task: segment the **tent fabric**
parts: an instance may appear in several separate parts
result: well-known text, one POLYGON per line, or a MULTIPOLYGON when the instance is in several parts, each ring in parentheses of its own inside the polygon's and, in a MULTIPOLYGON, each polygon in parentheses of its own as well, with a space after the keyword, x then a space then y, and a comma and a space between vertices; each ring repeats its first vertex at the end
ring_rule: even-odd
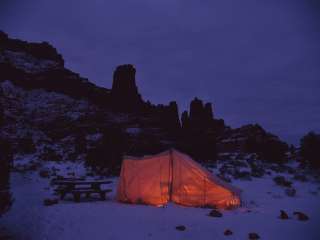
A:
POLYGON ((141 158, 125 157, 123 161, 117 191, 117 197, 118 201, 132 203, 147 204, 161 206, 171 201, 181 205, 201 207, 203 206, 223 208, 235 207, 240 205, 240 190, 228 184, 216 177, 211 173, 193 160, 191 157, 176 150, 172 149, 156 155, 148 156, 141 158))

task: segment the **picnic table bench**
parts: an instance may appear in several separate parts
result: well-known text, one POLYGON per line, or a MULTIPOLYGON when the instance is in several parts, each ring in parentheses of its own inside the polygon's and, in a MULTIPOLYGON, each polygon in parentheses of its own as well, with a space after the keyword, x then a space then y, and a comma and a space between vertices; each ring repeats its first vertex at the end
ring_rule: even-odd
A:
POLYGON ((63 200, 68 193, 73 195, 74 201, 79 202, 82 194, 85 194, 86 198, 88 198, 93 194, 99 194, 102 201, 106 199, 106 193, 113 191, 110 189, 101 189, 101 185, 108 184, 112 183, 112 181, 89 180, 77 179, 67 178, 69 179, 56 179, 52 180, 51 184, 57 186, 54 190, 56 193, 60 195, 61 200, 63 200))

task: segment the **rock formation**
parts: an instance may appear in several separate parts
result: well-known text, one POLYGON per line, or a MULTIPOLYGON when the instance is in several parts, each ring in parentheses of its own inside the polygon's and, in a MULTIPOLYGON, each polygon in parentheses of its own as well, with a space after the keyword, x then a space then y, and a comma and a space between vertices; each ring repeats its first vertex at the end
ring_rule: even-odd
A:
POLYGON ((249 124, 236 129, 226 128, 223 134, 219 136, 218 143, 218 148, 220 152, 238 152, 257 153, 260 159, 278 162, 282 162, 286 160, 285 154, 288 150, 288 146, 285 142, 281 141, 278 137, 272 134, 265 131, 260 125, 256 124, 249 124))
POLYGON ((202 100, 195 98, 190 102, 190 108, 189 113, 186 111, 182 113, 181 120, 182 130, 181 134, 180 147, 182 150, 188 153, 196 159, 200 161, 214 161, 216 158, 216 138, 218 134, 216 122, 220 120, 214 120, 213 116, 212 105, 209 103, 203 104, 202 100))
POLYGON ((122 65, 118 66, 114 72, 113 77, 113 82, 111 92, 111 96, 112 106, 114 110, 119 111, 128 112, 132 112, 137 111, 142 109, 144 103, 138 91, 135 78, 136 70, 131 64, 122 65))
POLYGON ((38 43, 31 43, 24 41, 9 38, 6 34, 0 31, 0 82, 2 81, 9 80, 20 87, 27 89, 42 89, 62 93, 77 99, 86 99, 100 106, 106 107, 109 105, 110 91, 104 88, 98 87, 91 83, 86 79, 79 76, 80 75, 65 68, 63 59, 56 49, 46 42, 38 43))
MULTIPOLYGON (((155 153, 172 147, 176 147, 188 153, 199 161, 214 161, 217 153, 216 144, 220 151, 258 151, 266 153, 264 145, 278 149, 282 148, 275 138, 265 133, 263 129, 258 127, 238 129, 233 129, 226 127, 222 119, 216 119, 211 103, 205 103, 197 97, 191 101, 189 111, 183 112, 180 121, 177 103, 173 101, 166 105, 156 105, 144 100, 139 93, 136 83, 134 66, 128 64, 118 66, 113 73, 112 90, 96 86, 86 79, 64 67, 64 60, 57 50, 48 43, 30 43, 10 38, 0 30, 0 113, 3 112, 0 121, 5 123, 3 135, 12 142, 14 151, 25 149, 23 154, 31 151, 43 159, 84 159, 88 154, 87 150, 98 149, 114 149, 106 144, 112 142, 109 136, 118 134, 126 140, 120 148, 125 154, 136 155, 142 155, 155 153), (238 135, 243 136, 244 141, 239 140, 238 135)), ((98 162, 106 161, 106 156, 93 153, 94 158, 99 157, 98 162)), ((109 166, 105 162, 102 166, 109 166)))

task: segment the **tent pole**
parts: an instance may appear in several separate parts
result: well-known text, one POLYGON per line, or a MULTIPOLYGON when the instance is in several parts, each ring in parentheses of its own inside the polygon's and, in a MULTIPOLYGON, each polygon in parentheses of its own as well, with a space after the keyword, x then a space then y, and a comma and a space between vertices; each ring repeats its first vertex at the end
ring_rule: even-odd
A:
POLYGON ((170 172, 169 170, 170 176, 169 192, 169 201, 172 201, 172 196, 173 180, 173 162, 172 151, 172 147, 169 151, 170 159, 170 172))

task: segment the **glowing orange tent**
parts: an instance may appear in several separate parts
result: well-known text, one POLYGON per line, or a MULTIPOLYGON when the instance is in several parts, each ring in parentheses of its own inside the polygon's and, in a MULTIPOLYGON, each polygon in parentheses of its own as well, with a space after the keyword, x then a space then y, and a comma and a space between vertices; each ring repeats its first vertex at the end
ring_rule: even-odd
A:
POLYGON ((240 205, 240 191, 214 176, 200 165, 193 160, 187 155, 173 149, 161 153, 156 155, 148 156, 141 158, 127 157, 123 160, 117 192, 117 197, 118 201, 132 203, 140 203, 161 206, 171 201, 181 205, 202 207, 200 206, 214 206, 220 208, 226 208, 235 207, 240 205))

